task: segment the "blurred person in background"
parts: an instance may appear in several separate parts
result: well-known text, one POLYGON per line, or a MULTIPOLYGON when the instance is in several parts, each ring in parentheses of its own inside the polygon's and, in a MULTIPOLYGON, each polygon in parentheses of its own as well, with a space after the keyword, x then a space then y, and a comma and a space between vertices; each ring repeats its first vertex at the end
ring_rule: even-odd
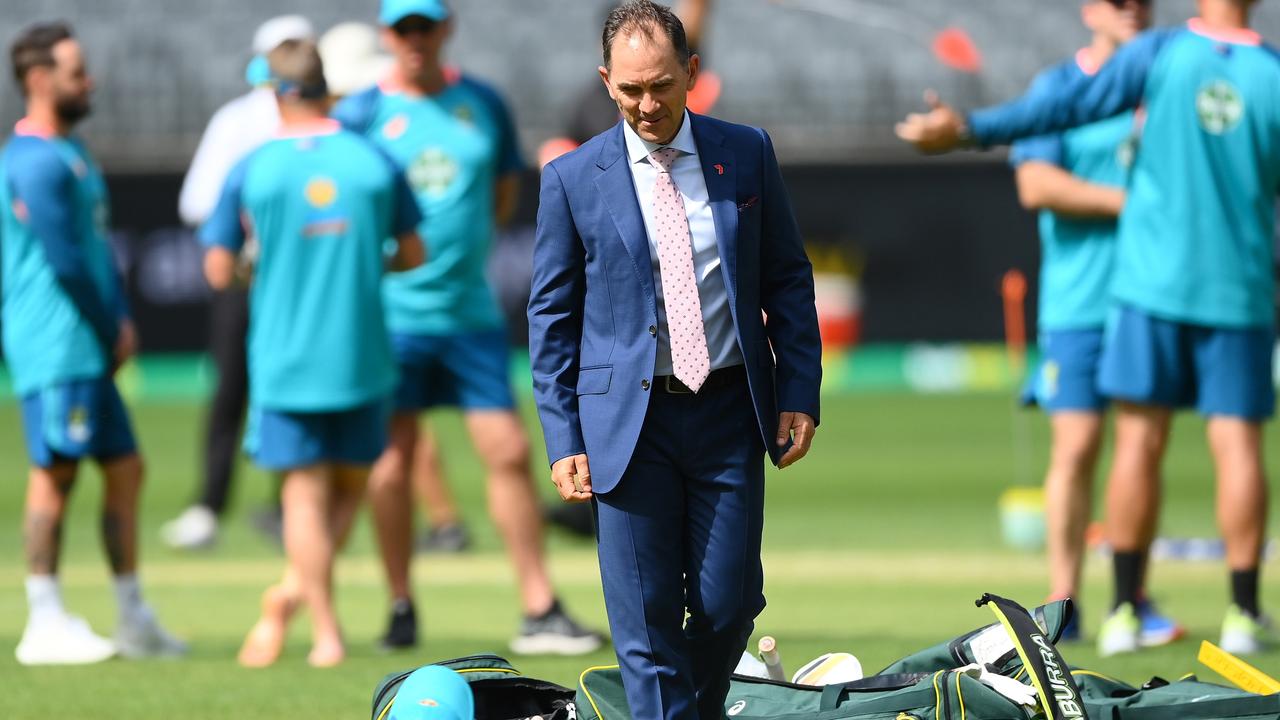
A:
POLYGON ((36 24, 22 31, 9 49, 14 76, 26 102, 26 113, 0 155, 0 275, 4 351, 20 405, 31 467, 23 521, 27 568, 28 621, 14 655, 24 665, 94 663, 118 653, 128 658, 184 654, 187 646, 162 629, 142 595, 138 574, 137 530, 143 467, 128 415, 113 379, 117 370, 137 351, 137 338, 109 244, 108 199, 102 173, 72 128, 90 113, 93 86, 81 48, 67 24, 36 24), (118 622, 114 641, 96 635, 84 620, 65 611, 58 579, 63 522, 82 458, 94 458, 104 476, 101 535, 118 603, 118 622))
POLYGON ((629 707, 634 717, 723 719, 730 678, 765 604, 761 555, 766 455, 781 469, 805 458, 819 420, 821 355, 812 270, 768 133, 687 111, 687 93, 696 81, 700 58, 690 53, 680 20, 667 7, 645 0, 632 0, 612 11, 603 28, 601 77, 624 119, 613 128, 543 168, 528 317, 534 391, 553 479, 566 502, 591 502, 599 520, 598 556, 608 617, 629 707))
POLYGON ((377 86, 347 98, 335 108, 334 117, 373 140, 405 168, 425 218, 419 231, 426 241, 431 262, 416 271, 390 277, 384 283, 387 320, 401 373, 388 445, 371 476, 370 493, 378 539, 390 588, 393 611, 382 643, 389 648, 410 647, 417 643, 417 624, 410 579, 413 510, 409 476, 418 443, 418 415, 433 407, 456 406, 462 410, 468 432, 487 471, 488 507, 515 567, 524 619, 510 647, 519 654, 582 654, 602 646, 602 636, 575 623, 558 600, 548 573, 538 501, 529 464, 529 443, 510 388, 507 335, 495 295, 483 274, 496 223, 506 222, 515 210, 522 163, 511 118, 504 102, 492 88, 442 64, 442 49, 452 29, 451 10, 442 0, 383 0, 379 17, 384 42, 396 60, 392 72, 377 86))
MULTIPOLYGON (((214 291, 210 302, 210 348, 217 379, 206 422, 203 453, 204 461, 199 500, 161 528, 162 540, 172 548, 189 549, 209 547, 217 541, 219 522, 227 507, 247 399, 248 383, 246 340, 249 319, 248 290, 243 280, 214 291)), ((275 93, 271 87, 266 54, 287 41, 313 38, 312 23, 299 15, 284 15, 265 21, 255 32, 252 45, 255 54, 245 72, 251 90, 220 107, 211 118, 184 179, 179 198, 179 214, 184 223, 197 228, 211 215, 230 169, 246 155, 274 137, 280 122, 275 93)), ((279 536, 279 505, 257 516, 255 523, 275 539, 279 536)), ((253 251, 245 254, 247 265, 252 263, 253 251)))
POLYGON ((365 90, 386 76, 393 62, 392 58, 380 50, 377 29, 371 25, 355 21, 347 21, 335 25, 322 34, 317 44, 317 48, 323 62, 325 75, 331 97, 338 100, 358 91, 365 90))
MULTIPOLYGON (((419 435, 411 469, 413 490, 423 504, 429 523, 420 534, 415 544, 416 548, 428 552, 454 553, 464 551, 470 544, 470 539, 458 507, 444 476, 443 463, 437 448, 434 433, 424 424, 419 435)), ((373 26, 357 22, 346 22, 335 26, 324 33, 319 43, 319 49, 324 60, 331 93, 335 98, 341 98, 375 85, 388 74, 394 62, 391 57, 379 51, 378 32, 373 26)))
MULTIPOLYGON (((1102 350, 1105 320, 1111 306, 1110 291, 1118 219, 1125 201, 1125 186, 1141 126, 1133 110, 1074 130, 1019 141, 1012 146, 1010 162, 1016 169, 1018 196, 1026 209, 1038 211, 1042 254, 1039 311, 1041 366, 1027 388, 1024 401, 1041 407, 1050 417, 1053 442, 1048 470, 1044 482, 1051 600, 1070 597, 1078 602, 1086 532, 1092 512, 1093 480, 1101 448, 1107 401, 1097 387, 1097 369, 1102 350)), ((1093 33, 1091 44, 1077 52, 1075 56, 1038 74, 1028 93, 1045 92, 1097 73, 1117 49, 1150 25, 1151 0, 1085 0, 1081 10, 1084 25, 1093 33)), ((1164 645, 1179 638, 1185 630, 1161 614, 1140 594, 1136 608, 1142 624, 1140 642, 1146 646, 1164 645)), ((1144 521, 1143 562, 1156 530, 1155 507, 1144 521)), ((1067 640, 1080 639, 1079 604, 1062 637, 1067 640)))
POLYGON ((391 269, 408 270, 423 262, 423 248, 415 230, 422 217, 399 168, 372 144, 328 118, 328 92, 318 51, 310 40, 285 40, 267 55, 282 122, 276 137, 252 152, 231 170, 216 209, 200 231, 207 248, 205 272, 211 286, 221 289, 234 282, 239 254, 251 233, 260 243, 251 290, 249 347, 250 411, 246 447, 260 467, 284 474, 282 493, 287 568, 282 581, 263 592, 261 617, 245 639, 238 660, 247 667, 264 667, 279 658, 293 611, 305 603, 310 612, 313 645, 307 661, 314 666, 332 666, 344 660, 345 648, 333 604, 333 565, 363 499, 369 468, 385 447, 388 398, 396 383, 396 369, 382 309, 383 243, 389 237, 398 241, 391 269))
POLYGON ((1160 472, 1174 410, 1191 406, 1207 418, 1206 434, 1215 465, 1218 525, 1226 547, 1230 601, 1222 625, 1219 646, 1235 655, 1259 652, 1276 644, 1270 622, 1260 611, 1259 578, 1266 523, 1268 490, 1263 459, 1262 426, 1274 413, 1273 359, 1275 340, 1273 249, 1276 198, 1280 183, 1280 55, 1249 27, 1254 0, 1197 0, 1199 15, 1183 26, 1145 32, 1126 45, 1095 75, 999 106, 962 114, 932 97, 930 112, 911 114, 895 128, 899 137, 926 152, 941 152, 967 144, 988 146, 1095 122, 1142 106, 1147 114, 1119 227, 1112 294, 1115 304, 1108 319, 1099 373, 1099 389, 1117 403, 1116 446, 1107 490, 1107 539, 1113 550, 1115 593, 1112 611, 1098 634, 1102 656, 1139 650, 1142 624, 1137 612, 1148 517, 1159 504, 1160 472))

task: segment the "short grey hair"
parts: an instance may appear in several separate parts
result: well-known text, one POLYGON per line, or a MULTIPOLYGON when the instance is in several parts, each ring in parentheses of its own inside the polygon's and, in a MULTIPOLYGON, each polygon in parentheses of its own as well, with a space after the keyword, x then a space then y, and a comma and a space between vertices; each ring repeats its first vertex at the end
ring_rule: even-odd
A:
POLYGON ((627 32, 640 32, 652 40, 656 31, 662 32, 670 41, 680 62, 687 63, 691 55, 683 24, 679 18, 670 8, 649 0, 627 0, 610 12, 605 22, 602 35, 603 59, 606 68, 611 67, 611 48, 618 35, 627 32))

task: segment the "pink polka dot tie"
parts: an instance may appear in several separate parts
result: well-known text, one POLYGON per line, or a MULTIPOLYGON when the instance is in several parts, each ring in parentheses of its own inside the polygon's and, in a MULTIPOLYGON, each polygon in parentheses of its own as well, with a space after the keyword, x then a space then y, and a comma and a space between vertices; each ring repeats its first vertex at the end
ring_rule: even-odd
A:
POLYGON ((693 262, 691 234, 683 199, 670 174, 670 167, 680 151, 673 148, 661 148, 650 153, 650 161, 659 171, 653 194, 654 230, 658 254, 674 376, 694 392, 699 390, 710 373, 709 355, 693 262))

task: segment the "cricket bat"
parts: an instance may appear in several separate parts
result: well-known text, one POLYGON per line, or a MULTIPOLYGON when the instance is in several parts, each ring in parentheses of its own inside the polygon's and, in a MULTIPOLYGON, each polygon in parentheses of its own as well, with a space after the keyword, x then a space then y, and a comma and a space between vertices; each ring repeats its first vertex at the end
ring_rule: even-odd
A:
POLYGON ((765 665, 769 679, 786 682, 787 678, 782 666, 775 639, 771 636, 765 636, 759 639, 758 646, 759 656, 765 665))
POLYGON ((1241 689, 1261 695, 1268 695, 1280 692, 1280 682, 1265 673, 1208 641, 1202 641, 1197 660, 1216 672, 1241 689))

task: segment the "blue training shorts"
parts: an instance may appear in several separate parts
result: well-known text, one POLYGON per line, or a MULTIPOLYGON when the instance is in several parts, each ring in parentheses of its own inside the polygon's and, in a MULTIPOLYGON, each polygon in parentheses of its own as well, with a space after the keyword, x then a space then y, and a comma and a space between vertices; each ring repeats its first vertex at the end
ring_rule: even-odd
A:
POLYGON ((388 402, 384 399, 346 410, 325 412, 289 412, 256 407, 250 409, 244 444, 245 450, 259 466, 269 470, 284 471, 322 463, 363 466, 370 465, 380 456, 386 445, 389 416, 388 402))
POLYGON ((113 380, 105 377, 67 381, 25 395, 21 401, 21 411, 29 459, 34 466, 47 468, 59 462, 70 462, 89 457, 104 462, 137 453, 137 446, 128 414, 113 380))
POLYGON ((1043 331, 1040 339, 1041 363, 1035 375, 1029 379, 1023 394, 1023 402, 1027 405, 1038 405, 1050 414, 1067 411, 1101 413, 1106 409, 1108 401, 1098 390, 1097 382, 1098 368, 1102 353, 1103 329, 1090 329, 1043 331))
POLYGON ((1253 421, 1265 420, 1273 414, 1275 403, 1273 376, 1274 330, 1269 327, 1247 328, 1226 328, 1195 325, 1157 318, 1133 307, 1121 306, 1114 309, 1108 320, 1107 333, 1099 374, 1099 387, 1103 393, 1114 400, 1171 408, 1193 407, 1204 416, 1227 416, 1253 421))
POLYGON ((443 335, 392 334, 391 340, 399 367, 400 383, 395 395, 395 411, 400 412, 417 412, 439 406, 454 406, 466 410, 513 410, 515 406, 509 375, 509 347, 504 329, 443 335))

